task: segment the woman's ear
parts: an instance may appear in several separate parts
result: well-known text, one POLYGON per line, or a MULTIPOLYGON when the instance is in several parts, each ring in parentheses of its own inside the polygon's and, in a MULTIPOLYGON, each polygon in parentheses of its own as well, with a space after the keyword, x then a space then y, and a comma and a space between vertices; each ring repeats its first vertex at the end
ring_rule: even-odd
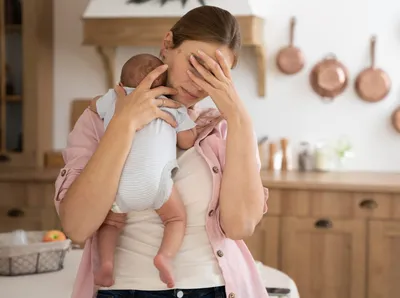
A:
POLYGON ((163 51, 173 48, 173 33, 170 31, 168 31, 164 37, 163 42, 161 49, 163 51))

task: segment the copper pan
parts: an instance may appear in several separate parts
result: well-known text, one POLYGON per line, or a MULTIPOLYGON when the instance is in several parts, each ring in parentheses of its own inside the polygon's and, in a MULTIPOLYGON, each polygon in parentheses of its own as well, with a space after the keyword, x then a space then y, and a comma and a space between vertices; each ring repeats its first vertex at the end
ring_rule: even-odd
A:
POLYGON ((296 23, 296 18, 292 16, 290 26, 290 36, 289 45, 283 48, 279 51, 277 55, 276 62, 278 69, 283 73, 289 75, 295 74, 302 70, 304 66, 304 57, 302 51, 298 48, 294 46, 294 35, 296 23))
POLYGON ((400 133, 400 107, 398 107, 392 114, 392 124, 395 130, 399 133, 400 133))
POLYGON ((387 73, 381 69, 375 67, 375 59, 376 37, 372 35, 370 42, 371 66, 363 70, 358 76, 356 80, 355 87, 357 93, 360 98, 365 101, 370 102, 377 102, 383 100, 388 94, 391 88, 391 81, 387 73))
POLYGON ((311 71, 310 76, 310 83, 313 90, 324 100, 331 101, 345 90, 348 84, 349 78, 349 74, 347 68, 338 60, 334 54, 330 54, 325 58, 321 61, 316 64, 311 71))

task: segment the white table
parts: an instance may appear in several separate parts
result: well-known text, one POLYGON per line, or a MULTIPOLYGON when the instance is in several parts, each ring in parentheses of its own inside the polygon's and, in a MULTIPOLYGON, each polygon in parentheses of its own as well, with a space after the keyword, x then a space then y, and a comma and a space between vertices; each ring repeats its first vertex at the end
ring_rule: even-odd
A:
MULTIPOLYGON (((57 272, 23 276, 13 277, 0 277, 0 291, 1 297, 26 298, 26 297, 33 298, 70 298, 74 281, 83 250, 73 250, 68 252, 65 258, 64 269, 57 272)), ((264 281, 267 287, 290 288, 291 292, 290 298, 299 298, 297 288, 294 282, 285 274, 275 269, 264 266, 260 263, 257 263, 258 267, 262 275, 264 281)))

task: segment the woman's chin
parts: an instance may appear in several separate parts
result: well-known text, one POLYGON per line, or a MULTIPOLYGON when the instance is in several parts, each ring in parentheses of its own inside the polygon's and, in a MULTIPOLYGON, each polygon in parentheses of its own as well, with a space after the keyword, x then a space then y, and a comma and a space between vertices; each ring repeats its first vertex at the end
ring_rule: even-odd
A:
POLYGON ((174 99, 186 107, 190 107, 197 103, 201 99, 191 97, 183 96, 180 94, 178 94, 174 99))
POLYGON ((180 88, 179 92, 175 97, 176 100, 184 105, 184 106, 189 107, 193 106, 194 105, 202 99, 204 98, 204 96, 200 97, 196 95, 191 94, 185 90, 181 88, 180 88))

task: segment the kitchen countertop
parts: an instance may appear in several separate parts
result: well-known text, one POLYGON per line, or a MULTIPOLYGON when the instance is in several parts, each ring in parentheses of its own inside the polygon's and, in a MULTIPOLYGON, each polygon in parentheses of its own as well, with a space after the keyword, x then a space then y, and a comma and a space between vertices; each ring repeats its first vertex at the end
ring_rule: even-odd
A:
POLYGON ((313 190, 347 191, 371 192, 400 193, 400 173, 368 172, 302 172, 292 171, 284 172, 262 171, 261 176, 264 186, 270 188, 290 189, 313 190))
MULTIPOLYGON (((269 188, 319 190, 353 191, 368 192, 400 193, 400 173, 370 172, 305 172, 291 171, 285 172, 261 171, 261 176, 264 186, 269 188)), ((37 169, 15 168, 0 168, 0 182, 27 182, 54 183, 59 173, 60 169, 37 169)))
MULTIPOLYGON (((68 252, 65 258, 64 269, 56 272, 14 277, 6 277, 0 276, 0 288, 1 297, 23 298, 27 297, 38 298, 70 298, 74 281, 83 250, 77 249, 68 252)), ((290 298, 299 298, 298 290, 294 282, 285 274, 275 269, 265 266, 257 262, 257 266, 266 285, 266 287, 277 288, 291 288, 291 293, 290 298)))

